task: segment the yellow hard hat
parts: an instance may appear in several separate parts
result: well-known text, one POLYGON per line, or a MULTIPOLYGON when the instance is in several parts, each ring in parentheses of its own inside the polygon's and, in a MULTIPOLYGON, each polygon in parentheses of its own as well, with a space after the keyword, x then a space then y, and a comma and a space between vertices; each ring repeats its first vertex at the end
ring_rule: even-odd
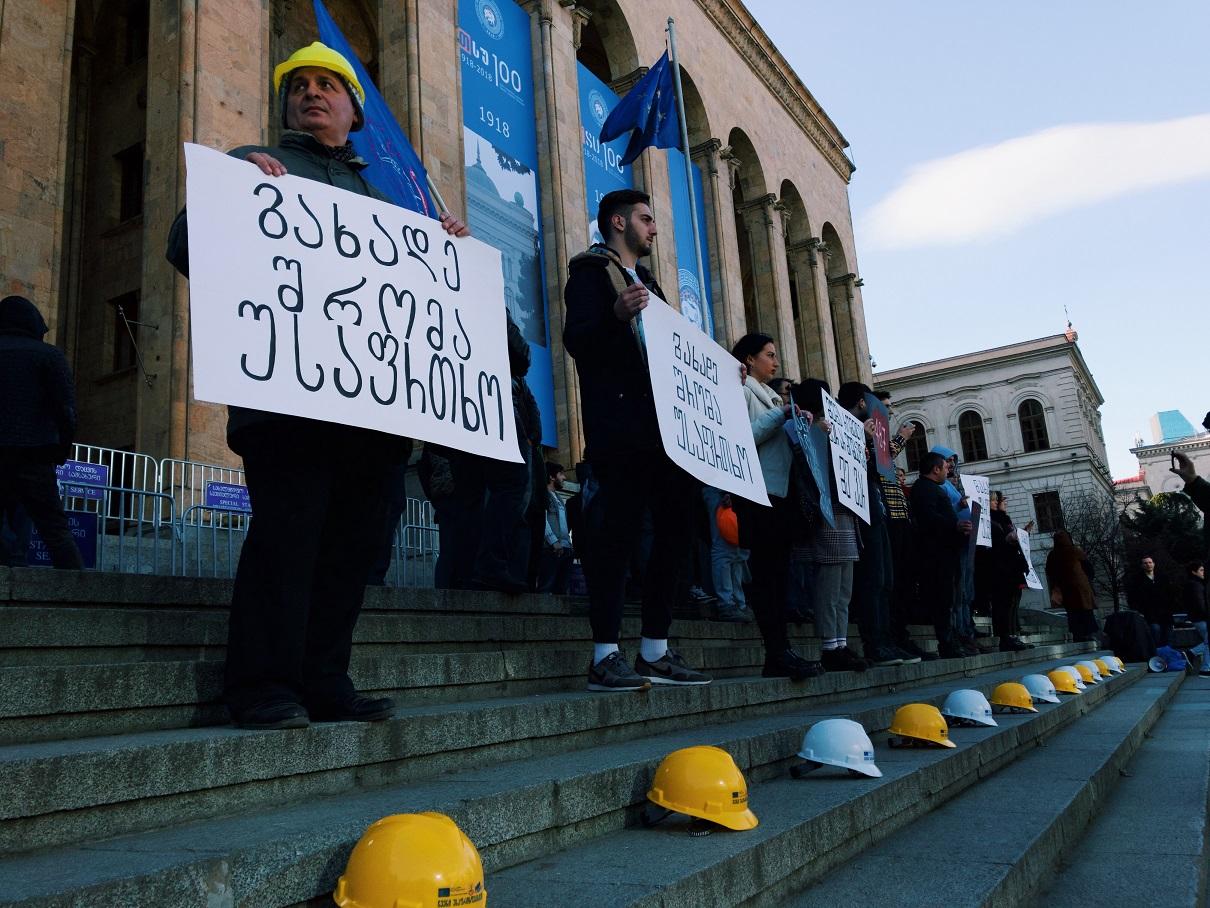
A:
POLYGON ((946 720, 935 705, 921 703, 913 703, 902 706, 896 710, 889 731, 893 734, 916 741, 925 741, 951 748, 956 746, 949 738, 946 720))
POLYGON ((1059 693, 1072 694, 1079 694, 1080 692, 1076 686, 1075 681, 1071 674, 1062 670, 1052 670, 1046 674, 1059 693))
POLYGON ((720 748, 709 746, 694 746, 672 752, 665 757, 658 768, 647 798, 654 803, 669 810, 714 822, 734 830, 748 830, 758 826, 758 819, 747 807, 747 786, 744 777, 730 754, 720 748))
POLYGON ((1120 658, 1115 655, 1107 657, 1107 658, 1112 660, 1116 664, 1117 668, 1120 673, 1124 673, 1126 671, 1126 667, 1124 661, 1120 658))
POLYGON ((337 74, 348 88, 354 103, 355 114, 354 131, 361 129, 364 124, 364 113, 365 93, 348 58, 318 41, 296 51, 286 60, 275 67, 273 77, 274 90, 281 102, 282 118, 282 125, 285 126, 285 100, 282 81, 293 71, 305 67, 316 67, 326 69, 337 74))
POLYGON ((1085 685, 1095 684, 1092 671, 1086 666, 1081 663, 1078 663, 1073 666, 1080 675, 1085 685))
POLYGON ((333 895, 334 902, 342 908, 436 908, 440 905, 486 906, 486 893, 481 858, 475 846, 447 815, 428 812, 417 814, 397 814, 382 818, 370 826, 354 848, 333 895))
POLYGON ((1097 659, 1092 660, 1097 666, 1102 678, 1107 678, 1111 675, 1112 671, 1109 665, 1104 659, 1097 658, 1097 659))
POLYGON ((1018 682, 1005 682, 996 686, 990 699, 991 704, 995 707, 1018 709, 1033 712, 1039 711, 1033 706, 1032 697, 1025 685, 1018 682))

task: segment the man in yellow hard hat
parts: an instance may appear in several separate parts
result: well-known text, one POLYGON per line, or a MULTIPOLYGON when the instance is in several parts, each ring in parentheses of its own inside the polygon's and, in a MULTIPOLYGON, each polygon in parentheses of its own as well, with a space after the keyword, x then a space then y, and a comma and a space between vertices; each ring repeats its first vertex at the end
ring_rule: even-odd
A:
MULTIPOLYGON (((392 699, 359 696, 348 674, 353 632, 363 601, 365 583, 386 518, 388 477, 410 456, 411 440, 357 427, 230 406, 227 430, 228 445, 242 457, 254 516, 240 556, 230 612, 224 698, 235 724, 249 729, 299 728, 313 721, 374 721, 388 718, 395 708, 392 699)), ((252 162, 267 176, 295 175, 383 201, 391 201, 361 175, 367 163, 358 156, 347 136, 364 125, 363 90, 348 59, 317 41, 293 54, 273 71, 284 130, 276 146, 242 146, 229 154, 252 162)), ((168 258, 187 278, 189 271, 186 217, 181 211, 169 235, 168 258)), ((462 221, 446 213, 441 216, 442 229, 453 236, 470 233, 462 221)))

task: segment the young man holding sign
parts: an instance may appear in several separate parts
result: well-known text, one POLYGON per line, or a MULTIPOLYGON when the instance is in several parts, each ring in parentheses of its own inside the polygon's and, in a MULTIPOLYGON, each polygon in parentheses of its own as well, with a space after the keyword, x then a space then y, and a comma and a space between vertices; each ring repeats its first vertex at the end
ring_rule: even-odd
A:
MULTIPOLYGON (((353 632, 363 600, 365 582, 385 519, 387 480, 395 466, 408 458, 410 439, 340 423, 230 406, 227 434, 231 449, 242 456, 254 515, 240 558, 230 612, 224 698, 236 725, 248 728, 299 728, 315 721, 386 719, 395 708, 392 699, 358 696, 348 675, 353 632)), ((383 201, 390 201, 360 174, 368 164, 356 154, 347 137, 364 125, 363 90, 347 58, 317 42, 296 52, 273 72, 285 130, 277 147, 245 146, 230 153, 255 165, 270 179, 289 174, 383 201)), ((187 219, 182 211, 170 233, 167 257, 184 276, 190 276, 187 219)), ((452 236, 469 234, 460 220, 444 214, 440 226, 452 236)))
POLYGON ((571 259, 566 289, 565 348, 575 360, 579 377, 586 455, 599 486, 585 512, 591 555, 586 565, 594 650, 588 671, 589 690, 646 690, 652 683, 702 685, 711 678, 690 668, 668 644, 672 605, 689 536, 691 509, 697 499, 697 483, 665 455, 654 402, 641 316, 650 295, 664 296, 651 274, 637 260, 650 254, 657 231, 646 194, 633 190, 619 190, 602 197, 597 222, 604 242, 571 259), (653 546, 643 585, 640 653, 633 668, 618 648, 627 567, 645 508, 650 508, 654 525, 653 546))

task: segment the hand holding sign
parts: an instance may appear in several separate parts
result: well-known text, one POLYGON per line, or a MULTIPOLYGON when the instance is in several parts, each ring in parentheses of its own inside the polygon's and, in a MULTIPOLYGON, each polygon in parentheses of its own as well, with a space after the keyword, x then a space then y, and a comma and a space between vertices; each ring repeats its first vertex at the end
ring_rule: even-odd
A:
POLYGON ((825 416, 832 427, 830 442, 833 470, 839 502, 867 523, 870 524, 870 511, 865 436, 865 428, 862 422, 845 409, 827 392, 822 392, 825 416))

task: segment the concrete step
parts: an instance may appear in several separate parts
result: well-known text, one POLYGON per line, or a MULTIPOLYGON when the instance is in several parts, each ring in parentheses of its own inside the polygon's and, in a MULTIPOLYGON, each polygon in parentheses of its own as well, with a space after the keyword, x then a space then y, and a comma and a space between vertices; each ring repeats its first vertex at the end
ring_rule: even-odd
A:
MULTIPOLYGON (((906 908, 931 903, 944 891, 946 904, 955 908, 987 908, 1022 905, 1035 896, 1048 868, 1062 855, 1089 853, 1082 831, 1089 821, 1100 827, 1100 807, 1119 781, 1122 771, 1184 681, 1184 674, 1144 675, 1140 668, 1137 683, 1102 709, 1055 735, 1050 741, 921 819, 891 835, 809 886, 795 898, 776 902, 793 908, 820 908, 838 903, 906 908)), ((1117 885, 1106 888, 1081 888, 1081 905, 1110 896, 1115 904, 1151 904, 1162 891, 1164 904, 1192 906, 1201 902, 1173 900, 1169 887, 1152 890, 1152 898, 1131 899, 1117 885)), ((1153 811, 1142 811, 1132 819, 1142 835, 1166 839, 1166 826, 1153 811)), ((1201 813, 1199 829, 1205 826, 1205 725, 1202 729, 1202 803, 1187 806, 1184 814, 1201 813)), ((1095 860, 1111 859, 1108 854, 1097 854, 1095 860)))
MULTIPOLYGON (((936 770, 937 754, 880 750, 880 762, 898 765, 881 781, 817 785, 804 781, 783 792, 785 769, 809 724, 834 715, 853 716, 871 729, 886 729, 895 708, 907 699, 939 702, 956 686, 991 686, 1059 663, 1058 651, 1028 660, 1006 656, 928 663, 911 679, 907 669, 831 674, 818 686, 835 688, 791 701, 791 685, 766 681, 725 681, 706 688, 659 691, 657 695, 546 695, 532 699, 550 708, 555 726, 517 750, 513 763, 489 753, 496 723, 490 707, 468 713, 471 724, 459 728, 452 710, 430 726, 420 714, 377 726, 329 725, 296 732, 258 733, 208 729, 210 753, 192 754, 187 734, 162 754, 172 759, 158 769, 133 762, 105 771, 111 801, 102 804, 49 765, 0 768, 26 809, 3 824, 6 847, 50 844, 67 827, 86 843, 0 857, 0 905, 77 906, 105 904, 278 906, 296 904, 330 892, 352 845, 371 820, 390 812, 437 809, 451 814, 482 850, 493 904, 534 904, 534 887, 511 900, 496 901, 497 870, 616 833, 635 820, 653 771, 666 752, 692 744, 713 743, 730 750, 755 786, 758 813, 801 803, 802 792, 831 793, 833 802, 819 829, 827 837, 856 835, 879 816, 914 810, 915 805, 1024 746, 1142 676, 1136 671, 1044 713, 1033 725, 1010 718, 991 743, 974 731, 958 762, 936 770), (302 762, 316 776, 325 762, 307 743, 326 743, 359 761, 357 789, 324 792, 287 776, 302 762), (426 750, 434 757, 428 774, 390 776, 386 763, 426 750), (710 727, 703 727, 692 707, 703 698, 719 699, 710 727), (283 773, 261 791, 231 773, 283 773), (761 693, 793 705, 762 716, 761 693), (168 828, 112 838, 139 821, 168 828), (374 753, 380 731, 392 736, 393 752, 374 753), (479 759, 469 761, 452 749, 479 744, 479 759), (192 779, 212 788, 170 795, 192 779), (187 823, 201 808, 228 816, 187 823), (596 723, 578 734, 581 713, 596 723), (35 816, 33 800, 56 812, 35 816), (239 749, 219 754, 223 742, 237 742, 239 749)), ((550 883, 587 900, 582 881, 601 877, 600 869, 572 883, 563 877, 540 884, 544 903, 557 904, 550 883)), ((77 768, 94 776, 99 753, 72 746, 59 756, 85 759, 77 768)), ((655 867, 645 855, 631 855, 634 864, 655 867)), ((707 898, 678 904, 728 904, 707 898)), ((1063 648, 1069 662, 1079 644, 1063 648)))
MULTIPOLYGON (((841 771, 823 770, 797 781, 784 772, 749 788, 749 805, 761 822, 751 831, 736 833, 720 830, 704 838, 688 838, 689 821, 682 817, 671 818, 653 829, 626 829, 508 869, 489 878, 487 887, 496 908, 531 905, 533 891, 567 891, 575 886, 578 905, 644 908, 783 904, 809 880, 958 795, 975 782, 1028 753, 1070 723, 1077 722, 1114 695, 1133 688, 1144 676, 1137 668, 1058 704, 1041 706, 1038 714, 997 716, 997 728, 953 729, 956 748, 889 750, 884 733, 873 736, 882 779, 851 778, 841 771)), ((869 879, 834 905, 852 903, 863 889, 881 892, 892 882, 885 876, 869 879)), ((913 905, 946 904, 955 885, 941 886, 913 905)), ((901 694, 897 703, 916 698, 901 694)))
POLYGON ((666 732, 798 711, 819 705, 1056 658, 1088 650, 1086 643, 1029 651, 1028 658, 1006 653, 857 672, 831 673, 806 683, 756 678, 721 679, 706 687, 657 688, 646 694, 604 695, 582 691, 405 707, 390 720, 376 723, 322 723, 305 730, 266 733, 223 727, 188 728, 0 747, 0 778, 5 778, 8 796, 0 806, 0 853, 65 843, 343 792, 359 787, 407 783, 451 770, 568 751, 666 732))
POLYGON ((1110 894, 1114 903, 1126 905, 1206 906, 1210 857, 1207 848, 1207 802, 1210 795, 1210 680, 1188 677, 1124 770, 1117 784, 1083 830, 1077 832, 1032 904, 1040 908, 1088 908, 1088 893, 1110 894))

